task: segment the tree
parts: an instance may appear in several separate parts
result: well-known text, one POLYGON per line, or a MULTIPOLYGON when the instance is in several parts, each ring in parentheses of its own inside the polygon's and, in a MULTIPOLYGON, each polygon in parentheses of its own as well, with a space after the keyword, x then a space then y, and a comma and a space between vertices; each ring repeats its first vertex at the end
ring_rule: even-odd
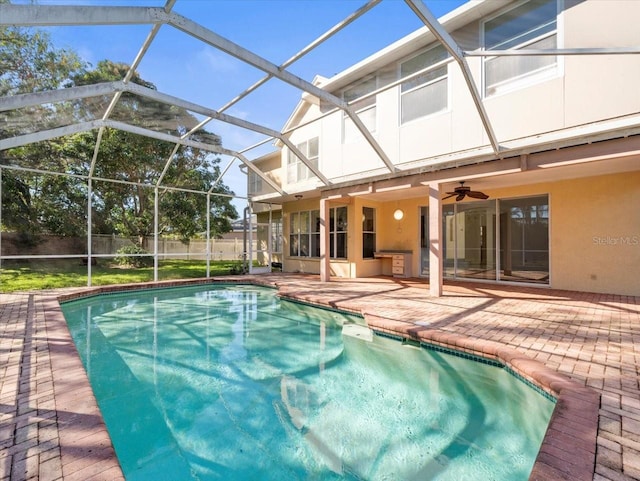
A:
MULTIPOLYGON (((154 217, 155 187, 164 171, 158 192, 159 212, 158 226, 159 234, 175 236, 184 242, 198 234, 206 232, 206 195, 167 189, 161 186, 176 186, 194 191, 207 192, 220 174, 219 159, 207 151, 186 146, 178 148, 165 172, 165 166, 173 151, 175 144, 114 129, 106 129, 101 140, 99 156, 94 169, 95 176, 102 179, 114 179, 121 182, 98 182, 94 191, 95 218, 104 220, 103 227, 118 234, 135 238, 141 246, 145 239, 154 233, 154 217)), ((154 101, 129 93, 123 93, 113 114, 113 118, 131 124, 181 135, 191 130, 198 123, 197 119, 184 109, 154 101)), ((211 215, 210 234, 215 237, 231 230, 230 220, 239 217, 229 197, 211 196, 211 215)), ((102 60, 93 71, 84 72, 73 80, 76 85, 122 79, 130 67, 126 65, 102 60)), ((91 145, 97 133, 89 132, 75 135, 76 157, 87 157, 86 146, 91 145)), ((220 145, 220 137, 202 130, 191 138, 199 142, 220 145)), ((135 73, 130 81, 155 89, 154 85, 142 79, 135 73)), ((212 192, 229 195, 234 194, 221 182, 212 192)))
MULTIPOLYGON (((98 132, 87 132, 0 152, 0 164, 24 163, 42 170, 86 176, 91 170, 96 179, 113 179, 117 182, 92 181, 92 230, 96 233, 113 233, 136 238, 140 244, 154 232, 155 186, 162 175, 163 181, 158 187, 160 233, 174 236, 184 241, 206 231, 207 195, 166 189, 174 184, 188 190, 207 192, 220 174, 219 159, 207 151, 188 147, 178 148, 163 176, 163 171, 175 144, 112 129, 104 129, 97 162, 91 166, 98 132)), ((130 69, 127 65, 106 61, 99 62, 95 69, 90 69, 71 51, 54 49, 46 33, 4 27, 0 32, 0 95, 12 95, 43 90, 121 80, 130 69)), ((85 235, 88 184, 70 176, 43 175, 2 169, 3 227, 33 236, 43 233, 66 235, 85 235)), ((197 125, 198 120, 184 109, 123 92, 110 118, 162 132, 183 135, 197 125)), ((4 137, 25 133, 18 119, 37 118, 36 130, 53 126, 64 116, 66 124, 91 119, 88 104, 103 113, 112 96, 105 96, 44 106, 3 114, 0 133, 4 137)), ((211 196, 211 236, 218 236, 231 229, 230 220, 239 217, 228 197, 211 196)), ((201 130, 192 139, 218 146, 220 137, 201 130)), ((130 80, 151 89, 156 87, 135 73, 130 80)), ((229 188, 220 182, 212 192, 231 195, 229 188)))
MULTIPOLYGON (((60 88, 69 84, 70 78, 83 70, 86 66, 75 53, 68 50, 53 48, 48 33, 13 27, 0 27, 0 96, 8 96, 60 88)), ((38 174, 22 173, 3 168, 2 173, 2 223, 4 228, 21 233, 22 241, 26 243, 33 243, 41 227, 43 216, 38 214, 42 206, 38 204, 38 200, 43 198, 37 187, 48 189, 47 185, 37 184, 38 174)), ((24 108, 19 111, 11 111, 0 113, 0 138, 5 138, 35 130, 49 127, 58 113, 54 105, 24 108)), ((14 149, 10 151, 0 151, 0 165, 6 165, 17 159, 38 160, 27 164, 36 167, 41 167, 52 159, 49 154, 54 150, 54 142, 47 145, 43 143, 28 148, 14 149)), ((44 201, 43 206, 53 206, 44 201)), ((59 186, 56 190, 65 190, 59 186)))

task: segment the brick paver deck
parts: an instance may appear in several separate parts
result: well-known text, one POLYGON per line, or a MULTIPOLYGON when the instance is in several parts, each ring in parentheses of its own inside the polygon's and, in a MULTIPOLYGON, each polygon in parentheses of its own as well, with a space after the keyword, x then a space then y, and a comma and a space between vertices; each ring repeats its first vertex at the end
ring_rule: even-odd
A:
MULTIPOLYGON (((446 286, 443 298, 429 298, 427 284, 414 280, 376 278, 320 282, 317 276, 276 274, 242 278, 278 287, 282 294, 311 302, 362 312, 372 325, 414 337, 432 339, 509 360, 516 367, 561 391, 572 384, 570 395, 563 395, 555 412, 562 411, 555 419, 541 451, 531 479, 640 480, 640 341, 640 298, 560 291, 541 288, 508 287, 485 284, 457 283, 446 286), (588 411, 598 397, 601 403, 593 416, 588 411), (597 445, 581 438, 597 436, 597 445), (595 453, 595 469, 587 460, 595 453), (597 413, 597 426, 589 427, 597 413), (575 381, 567 385, 565 375, 575 381), (531 363, 522 354, 537 362, 531 363)), ((86 289, 10 294, 0 294, 0 480, 114 480, 124 479, 83 369, 59 309, 57 297, 86 291, 86 289)))

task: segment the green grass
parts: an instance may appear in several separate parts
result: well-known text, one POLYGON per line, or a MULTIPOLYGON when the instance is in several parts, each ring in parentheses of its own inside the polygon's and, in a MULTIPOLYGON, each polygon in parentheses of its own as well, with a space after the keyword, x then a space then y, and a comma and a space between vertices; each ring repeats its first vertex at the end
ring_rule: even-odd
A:
MULTIPOLYGON (((27 262, 4 261, 0 269, 0 292, 9 292, 69 287, 81 287, 87 285, 87 266, 83 265, 78 259, 51 260, 31 260, 27 262)), ((92 286, 145 282, 153 280, 153 267, 133 268, 122 268, 106 259, 100 259, 98 265, 92 266, 92 286)), ((206 276, 206 261, 190 260, 172 260, 160 260, 158 272, 158 280, 198 278, 206 276)), ((210 276, 229 275, 233 267, 238 265, 237 261, 211 261, 210 268, 210 276)))

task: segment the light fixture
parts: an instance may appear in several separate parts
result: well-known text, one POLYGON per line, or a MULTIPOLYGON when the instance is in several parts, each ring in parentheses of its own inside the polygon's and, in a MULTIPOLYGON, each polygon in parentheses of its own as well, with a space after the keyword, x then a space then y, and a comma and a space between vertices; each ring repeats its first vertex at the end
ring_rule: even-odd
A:
POLYGON ((297 194, 293 196, 296 198, 294 199, 299 200, 303 198, 303 195, 300 194, 297 194))
POLYGON ((398 220, 402 220, 404 216, 404 213, 402 209, 396 209, 393 214, 394 219, 400 221, 398 220))

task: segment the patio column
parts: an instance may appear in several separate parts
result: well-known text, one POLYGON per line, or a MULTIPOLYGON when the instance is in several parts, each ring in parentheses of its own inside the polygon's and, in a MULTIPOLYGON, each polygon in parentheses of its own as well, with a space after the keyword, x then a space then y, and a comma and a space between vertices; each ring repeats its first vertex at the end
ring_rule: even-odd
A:
POLYGON ((320 280, 323 282, 330 282, 330 275, 329 238, 329 217, 330 213, 329 206, 329 200, 322 198, 320 200, 320 280))
POLYGON ((441 185, 437 183, 428 183, 429 193, 429 273, 430 295, 434 297, 442 297, 443 260, 442 221, 441 185))

